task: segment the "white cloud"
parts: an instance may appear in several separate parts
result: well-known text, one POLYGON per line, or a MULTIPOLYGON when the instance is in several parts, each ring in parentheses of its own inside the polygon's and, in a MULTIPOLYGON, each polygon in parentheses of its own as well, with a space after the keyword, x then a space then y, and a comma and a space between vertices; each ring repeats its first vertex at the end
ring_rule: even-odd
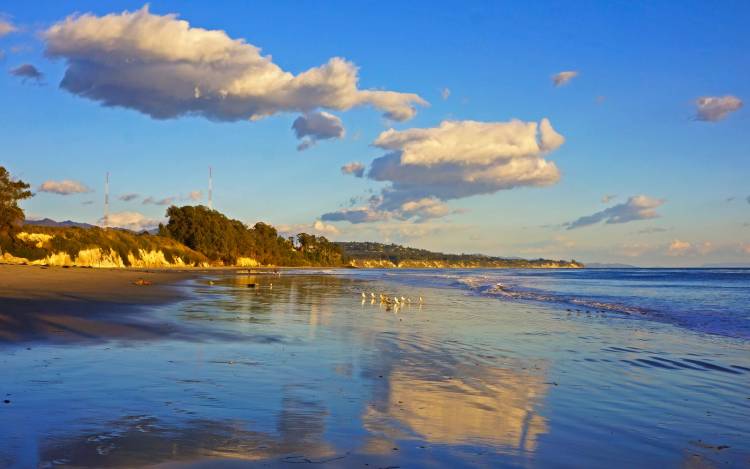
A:
POLYGON ((0 18, 0 37, 2 37, 18 30, 16 26, 11 23, 10 21, 0 18))
POLYGON ((337 211, 326 213, 321 216, 321 220, 330 222, 345 221, 355 224, 382 221, 386 220, 390 218, 390 214, 386 212, 377 210, 370 207, 357 207, 355 208, 341 209, 337 211))
POLYGON ((608 194, 603 196, 602 195, 601 202, 607 204, 608 203, 615 199, 618 196, 613 194, 608 194))
POLYGON ((324 214, 323 219, 329 221, 350 221, 354 223, 381 221, 392 216, 402 219, 413 217, 423 219, 453 213, 438 202, 484 194, 491 194, 501 190, 527 186, 544 186, 553 184, 559 180, 559 172, 555 164, 544 158, 564 143, 564 137, 555 131, 545 117, 540 123, 515 120, 504 122, 444 121, 439 127, 410 129, 402 131, 390 129, 380 134, 373 144, 389 152, 374 160, 368 173, 370 179, 390 183, 378 196, 371 198, 369 207, 344 210, 324 214), (417 210, 403 209, 406 203, 425 203, 429 200, 430 208, 424 206, 417 210))
POLYGON ((136 193, 126 193, 128 194, 119 195, 118 200, 127 202, 131 201, 140 197, 140 195, 136 193))
POLYGON ((343 137, 345 133, 344 127, 340 118, 324 111, 322 112, 310 112, 298 117, 294 122, 292 127, 297 138, 303 141, 296 148, 301 151, 311 147, 316 144, 319 140, 330 139, 339 139, 343 137))
POLYGON ((542 153, 556 149, 564 142, 564 138, 553 129, 546 117, 538 126, 536 122, 524 122, 517 120, 505 122, 443 121, 438 128, 418 128, 401 131, 390 129, 380 134, 373 144, 383 149, 400 151, 400 160, 402 164, 416 166, 436 166, 442 164, 455 164, 463 166, 484 165, 507 162, 514 159, 538 157, 542 153))
POLYGON ((137 212, 132 212, 124 211, 110 214, 107 220, 103 218, 99 219, 98 223, 102 226, 118 227, 136 231, 150 230, 157 227, 159 223, 163 222, 164 220, 149 218, 142 214, 137 212))
POLYGON ((10 70, 9 73, 14 76, 21 78, 24 83, 30 80, 39 83, 43 79, 43 75, 34 65, 26 63, 28 64, 23 64, 10 70))
POLYGON ((45 30, 46 53, 49 57, 66 59, 67 68, 60 86, 70 92, 100 102, 105 105, 130 108, 160 119, 174 118, 186 115, 198 115, 217 121, 255 120, 281 112, 307 112, 320 108, 344 111, 357 106, 370 105, 384 112, 387 118, 400 121, 414 117, 415 106, 428 104, 416 94, 379 90, 365 90, 358 88, 358 68, 352 63, 336 56, 321 66, 311 68, 296 75, 282 69, 268 56, 262 56, 259 48, 240 39, 232 39, 223 31, 194 27, 173 15, 155 15, 146 6, 139 10, 98 16, 93 14, 73 15, 45 30))
POLYGON ((669 244, 667 253, 669 255, 676 256, 683 255, 689 251, 692 247, 691 243, 677 239, 675 239, 669 244))
POLYGON ((552 76, 552 79, 554 86, 559 87, 568 84, 571 80, 579 75, 579 72, 575 71, 562 71, 552 76))
POLYGON ((435 198, 424 198, 417 200, 404 202, 398 211, 398 217, 405 219, 415 218, 418 223, 430 219, 443 217, 451 213, 450 208, 444 203, 435 198))
POLYGON ((671 241, 667 248, 667 255, 672 256, 684 256, 691 255, 689 256, 703 255, 707 254, 714 250, 714 246, 711 242, 707 241, 695 244, 682 240, 676 239, 671 241))
POLYGON ((334 225, 324 223, 320 220, 316 220, 313 224, 313 228, 315 232, 328 235, 336 235, 340 234, 339 229, 334 225))
POLYGON ((591 215, 582 217, 566 225, 569 230, 596 224, 603 221, 608 224, 612 224, 625 223, 633 221, 656 218, 659 216, 655 209, 664 203, 664 199, 657 199, 642 195, 631 197, 625 202, 595 213, 591 215))
POLYGON ((38 188, 38 192, 44 192, 62 195, 67 195, 92 192, 88 187, 78 181, 70 180, 65 180, 59 181, 49 180, 42 183, 38 188))
POLYGON ((321 220, 317 220, 311 224, 278 225, 278 231, 285 236, 294 236, 300 233, 304 233, 331 237, 339 235, 341 231, 334 225, 325 223, 321 220))
POLYGON ((350 162, 341 167, 342 174, 351 174, 359 178, 364 177, 365 165, 359 162, 350 162))
POLYGON ((190 191, 184 199, 193 201, 193 202, 202 200, 203 195, 201 191, 190 191))
POLYGON ((698 98, 695 102, 697 108, 695 117, 697 120, 713 122, 719 121, 725 118, 729 114, 738 110, 743 106, 743 101, 734 96, 729 95, 721 97, 711 97, 707 96, 698 98))
POLYGON ((156 199, 150 196, 143 199, 142 204, 147 205, 157 205, 162 206, 171 205, 175 201, 176 197, 172 196, 161 199, 156 199))
POLYGON ((446 87, 441 90, 441 97, 443 100, 447 100, 451 94, 451 90, 448 88, 446 87))

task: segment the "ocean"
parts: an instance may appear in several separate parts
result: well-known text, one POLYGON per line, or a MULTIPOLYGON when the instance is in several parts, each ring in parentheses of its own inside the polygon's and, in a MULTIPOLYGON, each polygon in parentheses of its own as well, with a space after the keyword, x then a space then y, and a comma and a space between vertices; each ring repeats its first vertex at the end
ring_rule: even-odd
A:
POLYGON ((632 318, 666 322, 698 332, 750 339, 750 269, 653 269, 549 269, 487 270, 449 270, 359 271, 357 275, 366 278, 391 278, 399 282, 443 288, 463 288, 478 294, 506 301, 547 303, 576 311, 603 312, 628 316, 632 318))
POLYGON ((750 271, 738 269, 433 270, 323 270, 285 271, 280 275, 208 274, 183 285, 189 299, 136 313, 187 332, 160 339, 116 340, 82 337, 75 343, 0 343, 1 391, 13 403, 0 408, 0 467, 233 467, 412 468, 581 467, 749 467, 750 449, 750 271))

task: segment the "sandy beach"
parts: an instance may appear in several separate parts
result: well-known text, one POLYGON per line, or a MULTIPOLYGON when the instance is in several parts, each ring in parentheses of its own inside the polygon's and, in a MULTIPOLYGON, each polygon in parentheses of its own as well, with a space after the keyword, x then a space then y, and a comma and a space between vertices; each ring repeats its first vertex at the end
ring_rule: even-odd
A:
POLYGON ((171 330, 164 324, 145 317, 144 307, 168 303, 183 298, 186 294, 176 286, 180 283, 196 276, 198 271, 167 271, 111 269, 67 268, 28 266, 0 265, 0 342, 15 342, 33 340, 60 342, 114 338, 147 338, 170 334, 171 330), (148 285, 136 285, 141 279, 148 285))

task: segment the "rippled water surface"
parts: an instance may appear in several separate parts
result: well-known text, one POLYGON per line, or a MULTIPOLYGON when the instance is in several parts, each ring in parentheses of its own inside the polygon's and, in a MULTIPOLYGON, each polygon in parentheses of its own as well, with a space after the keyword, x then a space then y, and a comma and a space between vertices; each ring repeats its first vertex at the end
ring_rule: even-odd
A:
POLYGON ((630 273, 521 271, 334 271, 276 276, 229 275, 191 282, 192 299, 140 314, 207 332, 189 339, 88 341, 56 345, 36 343, 2 344, 0 391, 9 402, 0 407, 0 467, 301 467, 522 467, 748 467, 750 463, 750 346, 747 340, 748 274, 708 280, 689 272, 639 271, 630 273), (413 299, 400 308, 370 300, 370 292, 413 299))

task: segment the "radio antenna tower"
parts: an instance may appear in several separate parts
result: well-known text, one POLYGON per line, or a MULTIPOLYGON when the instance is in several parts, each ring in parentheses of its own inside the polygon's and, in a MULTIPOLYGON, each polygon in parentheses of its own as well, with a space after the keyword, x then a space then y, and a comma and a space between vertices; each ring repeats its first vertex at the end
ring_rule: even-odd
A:
POLYGON ((104 226, 106 229, 109 225, 109 172, 106 172, 105 183, 105 187, 104 210, 104 226))
POLYGON ((213 167, 209 166, 209 170, 208 189, 208 208, 212 210, 212 195, 213 187, 212 172, 212 168, 213 167))

